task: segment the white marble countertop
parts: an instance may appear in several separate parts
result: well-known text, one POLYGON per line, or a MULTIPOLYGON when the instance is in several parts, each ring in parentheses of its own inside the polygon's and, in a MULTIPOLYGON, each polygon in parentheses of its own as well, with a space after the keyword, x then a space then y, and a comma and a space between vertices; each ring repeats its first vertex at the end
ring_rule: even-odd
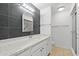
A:
POLYGON ((38 34, 40 35, 32 35, 32 38, 28 38, 30 37, 28 36, 21 37, 8 39, 2 40, 0 42, 0 56, 7 56, 12 55, 23 50, 24 49, 26 49, 44 40, 49 37, 48 35, 44 35, 38 34))

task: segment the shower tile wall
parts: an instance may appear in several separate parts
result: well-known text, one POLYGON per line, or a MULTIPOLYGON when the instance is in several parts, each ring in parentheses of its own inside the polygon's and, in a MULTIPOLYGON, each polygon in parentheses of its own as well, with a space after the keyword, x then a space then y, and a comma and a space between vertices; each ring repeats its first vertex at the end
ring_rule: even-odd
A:
POLYGON ((39 9, 38 9, 34 6, 32 4, 28 4, 35 9, 35 11, 33 17, 33 32, 22 32, 22 14, 26 12, 26 11, 19 7, 22 7, 20 6, 19 6, 15 3, 0 3, 0 40, 3 39, 12 38, 16 37, 29 35, 34 34, 40 34, 40 13, 39 9))

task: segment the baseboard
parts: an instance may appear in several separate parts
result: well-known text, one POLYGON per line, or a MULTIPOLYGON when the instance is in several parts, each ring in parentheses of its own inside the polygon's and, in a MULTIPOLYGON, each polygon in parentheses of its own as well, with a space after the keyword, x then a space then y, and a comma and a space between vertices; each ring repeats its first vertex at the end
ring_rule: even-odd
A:
POLYGON ((67 49, 72 49, 69 47, 67 47, 54 44, 55 47, 59 47, 67 49))

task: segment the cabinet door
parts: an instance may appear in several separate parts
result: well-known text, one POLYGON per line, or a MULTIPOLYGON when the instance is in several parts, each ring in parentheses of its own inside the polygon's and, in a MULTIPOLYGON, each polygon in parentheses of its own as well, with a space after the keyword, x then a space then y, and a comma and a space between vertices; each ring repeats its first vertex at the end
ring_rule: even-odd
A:
POLYGON ((34 47, 33 45, 31 52, 32 56, 34 56, 37 55, 35 56, 40 55, 40 56, 43 55, 43 56, 46 55, 46 46, 47 40, 43 40, 45 41, 41 41, 38 45, 37 43, 34 47))
POLYGON ((41 49, 42 45, 43 44, 39 43, 37 44, 33 46, 32 45, 31 55, 34 56, 41 56, 41 49))
POLYGON ((41 52, 42 50, 42 56, 46 56, 47 54, 47 47, 46 43, 47 45, 47 40, 45 40, 42 45, 41 52))
POLYGON ((31 51, 30 53, 31 49, 32 48, 30 48, 25 50, 19 54, 17 55, 20 56, 31 56, 31 51))
POLYGON ((41 56, 42 55, 41 50, 42 49, 39 49, 35 51, 32 53, 32 56, 41 56))
POLYGON ((42 56, 47 56, 46 49, 46 44, 41 50, 42 56))

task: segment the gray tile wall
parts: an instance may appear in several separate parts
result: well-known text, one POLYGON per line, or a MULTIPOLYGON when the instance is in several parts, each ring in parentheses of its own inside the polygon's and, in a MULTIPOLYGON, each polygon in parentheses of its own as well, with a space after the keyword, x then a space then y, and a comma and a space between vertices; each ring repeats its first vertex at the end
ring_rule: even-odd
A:
POLYGON ((3 39, 11 38, 23 36, 31 35, 32 33, 32 35, 35 34, 40 34, 40 10, 39 10, 34 6, 32 4, 28 4, 35 9, 35 11, 33 17, 33 31, 31 32, 22 32, 22 14, 27 11, 22 10, 20 7, 21 6, 19 6, 15 3, 0 3, 0 40, 3 39))

